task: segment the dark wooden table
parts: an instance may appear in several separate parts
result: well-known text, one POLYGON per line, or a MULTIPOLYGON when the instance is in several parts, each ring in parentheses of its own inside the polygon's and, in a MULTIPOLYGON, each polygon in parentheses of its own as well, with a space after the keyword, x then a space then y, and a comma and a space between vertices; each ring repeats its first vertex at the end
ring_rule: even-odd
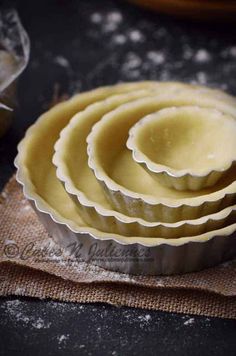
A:
MULTIPOLYGON (((121 1, 97 0, 64 0, 33 1, 20 0, 12 3, 18 10, 31 39, 32 46, 30 63, 19 84, 19 97, 14 124, 5 137, 0 140, 0 185, 1 189, 14 170, 13 161, 16 154, 16 146, 28 126, 36 120, 37 116, 49 106, 53 97, 116 82, 146 79, 177 80, 206 84, 223 88, 232 93, 236 94, 236 45, 235 26, 223 24, 210 25, 186 22, 150 13, 121 1)), ((101 304, 85 305, 11 297, 0 299, 0 355, 123 355, 236 355, 236 321, 126 308, 117 308, 101 304)))

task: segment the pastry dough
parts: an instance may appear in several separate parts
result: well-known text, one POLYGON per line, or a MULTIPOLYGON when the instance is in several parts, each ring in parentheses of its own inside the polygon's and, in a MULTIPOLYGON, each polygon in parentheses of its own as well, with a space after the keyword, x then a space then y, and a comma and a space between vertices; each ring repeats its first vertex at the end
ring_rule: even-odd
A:
POLYGON ((156 96, 145 97, 120 106, 107 114, 95 124, 88 138, 89 165, 103 188, 108 199, 116 210, 123 212, 127 215, 142 218, 148 221, 163 221, 174 222, 188 218, 192 219, 219 211, 222 203, 229 205, 235 197, 236 187, 235 176, 236 170, 233 166, 229 173, 213 187, 196 191, 178 191, 164 186, 156 181, 147 173, 132 159, 132 155, 126 146, 129 131, 132 126, 145 116, 164 108, 175 106, 180 107, 192 105, 196 105, 207 108, 215 108, 228 115, 236 117, 236 105, 233 99, 221 92, 208 89, 194 88, 190 87, 174 93, 168 91, 156 96))
POLYGON ((218 180, 229 170, 235 160, 236 154, 236 120, 214 109, 204 108, 189 106, 191 107, 174 107, 161 110, 146 117, 133 126, 130 131, 127 146, 132 152, 133 159, 137 162, 141 164, 152 177, 162 184, 178 190, 198 190, 215 185, 218 180))

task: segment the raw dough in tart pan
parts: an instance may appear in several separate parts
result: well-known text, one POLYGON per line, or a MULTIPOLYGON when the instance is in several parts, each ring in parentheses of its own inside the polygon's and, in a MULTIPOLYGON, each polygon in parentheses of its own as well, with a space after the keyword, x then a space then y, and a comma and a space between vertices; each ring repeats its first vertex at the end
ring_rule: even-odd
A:
MULTIPOLYGON (((102 115, 105 112, 125 101, 133 99, 138 96, 156 95, 154 91, 150 92, 139 91, 123 95, 116 95, 87 107, 85 110, 75 115, 70 122, 61 133, 61 137, 55 146, 56 151, 53 160, 57 167, 57 177, 62 180, 68 193, 75 197, 74 200, 78 207, 81 215, 87 223, 103 231, 119 233, 128 236, 136 235, 139 236, 148 236, 177 237, 181 236, 194 235, 221 227, 224 223, 226 216, 234 214, 232 207, 217 213, 205 216, 201 219, 190 220, 167 224, 156 222, 151 223, 140 219, 131 218, 115 211, 106 199, 100 186, 92 173, 88 167, 88 162, 86 138, 92 126, 102 115)), ((173 93, 176 92, 176 83, 167 83, 159 85, 163 91, 163 87, 172 89, 173 93)), ((193 88, 184 84, 181 90, 186 89, 193 88)), ((225 207, 228 200, 224 200, 225 207)))
POLYGON ((132 152, 133 159, 138 163, 155 179, 162 184, 178 190, 200 190, 214 185, 227 171, 235 163, 236 153, 236 120, 214 109, 196 107, 192 106, 188 107, 175 107, 164 109, 149 115, 136 123, 129 131, 129 137, 127 141, 127 146, 132 152))
MULTIPOLYGON (((56 177, 56 170, 52 163, 52 158, 54 151, 53 147, 62 129, 74 114, 93 102, 99 100, 119 90, 127 89, 126 85, 117 87, 103 88, 75 96, 66 102, 57 105, 39 118, 35 124, 28 129, 25 137, 18 146, 18 154, 15 161, 17 169, 17 179, 23 186, 25 196, 31 201, 41 219, 55 240, 65 247, 74 242, 97 243, 103 248, 111 246, 122 249, 125 254, 130 248, 145 249, 153 258, 153 262, 149 264, 140 260, 124 264, 106 261, 98 261, 92 262, 106 268, 127 273, 156 274, 168 274, 192 271, 218 263, 222 260, 229 257, 229 253, 225 254, 232 244, 236 228, 236 224, 231 224, 223 228, 190 238, 186 237, 177 239, 148 238, 136 237, 126 237, 116 234, 109 234, 87 226, 78 213, 77 207, 68 196, 63 187, 56 177), (208 250, 208 260, 204 259, 208 250)), ((84 255, 85 260, 90 260, 89 256, 84 255)), ((91 246, 83 246, 86 248, 91 246)))
POLYGON ((107 197, 115 209, 129 216, 139 217, 148 221, 177 222, 187 217, 191 219, 210 214, 221 209, 222 204, 231 204, 236 194, 236 184, 235 180, 236 172, 235 166, 213 187, 197 191, 178 191, 164 186, 157 182, 132 159, 132 155, 126 146, 129 130, 134 124, 147 115, 161 109, 174 106, 179 107, 194 105, 209 108, 214 108, 226 114, 236 118, 236 100, 229 96, 225 97, 224 92, 221 99, 218 90, 214 96, 214 91, 207 89, 204 94, 200 91, 183 90, 173 95, 167 93, 153 97, 139 99, 120 106, 107 114, 93 126, 92 130, 87 139, 89 159, 88 163, 104 190, 107 197))

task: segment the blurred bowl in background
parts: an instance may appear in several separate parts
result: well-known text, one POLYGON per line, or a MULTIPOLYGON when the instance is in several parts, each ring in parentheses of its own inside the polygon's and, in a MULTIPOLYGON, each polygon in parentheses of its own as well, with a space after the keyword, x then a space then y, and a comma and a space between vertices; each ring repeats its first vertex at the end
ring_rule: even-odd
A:
POLYGON ((16 86, 18 78, 27 65, 29 59, 30 47, 29 38, 21 23, 16 11, 11 9, 12 10, 5 10, 0 12, 0 137, 4 134, 12 122, 13 112, 16 105, 16 86))
POLYGON ((191 19, 208 21, 225 20, 223 21, 231 20, 229 21, 235 20, 236 10, 236 0, 229 0, 225 1, 219 0, 218 1, 214 0, 128 0, 131 2, 159 12, 164 14, 168 14, 191 19))

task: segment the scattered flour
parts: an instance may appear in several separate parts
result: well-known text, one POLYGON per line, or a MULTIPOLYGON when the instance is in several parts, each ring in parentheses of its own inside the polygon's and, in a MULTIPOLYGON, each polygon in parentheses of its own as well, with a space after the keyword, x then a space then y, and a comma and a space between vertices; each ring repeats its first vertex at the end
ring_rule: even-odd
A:
POLYGON ((128 42, 131 43, 137 43, 142 42, 146 39, 145 38, 141 31, 137 30, 129 30, 124 33, 114 33, 113 37, 111 39, 111 44, 116 45, 122 45, 128 42))
POLYGON ((118 23, 122 22, 123 18, 122 14, 120 12, 116 11, 112 12, 111 12, 107 14, 107 21, 111 23, 118 23))
POLYGON ((189 325, 193 325, 195 321, 195 319, 194 318, 191 318, 187 319, 184 323, 184 325, 188 326, 189 325))
POLYGON ((125 72, 130 72, 128 71, 132 70, 136 69, 141 66, 142 62, 141 58, 136 54, 132 52, 129 52, 127 55, 125 60, 122 66, 122 71, 125 72))
POLYGON ((211 57, 210 53, 205 49, 200 49, 195 53, 194 57, 194 61, 198 63, 204 63, 210 61, 211 57))
POLYGON ((96 25, 101 32, 106 34, 113 33, 113 37, 111 39, 111 44, 121 45, 126 43, 127 41, 135 43, 139 43, 144 41, 145 37, 143 33, 138 29, 129 28, 122 33, 118 30, 120 30, 120 26, 123 22, 123 18, 122 14, 118 11, 113 11, 106 13, 101 13, 95 12, 91 14, 90 19, 91 22, 96 25))
POLYGON ((37 329, 46 329, 50 327, 51 323, 49 321, 48 323, 44 321, 40 316, 38 319, 32 322, 32 326, 37 329))
POLYGON ((137 30, 130 30, 128 33, 128 38, 133 42, 143 42, 144 40, 144 36, 141 31, 137 30))
POLYGON ((119 26, 123 19, 123 18, 122 14, 118 11, 114 11, 104 14, 96 12, 90 15, 90 21, 94 24, 101 26, 101 29, 103 33, 107 33, 112 32, 117 30, 119 26))
POLYGON ((138 317, 140 321, 147 323, 149 323, 151 320, 151 315, 149 314, 145 314, 147 315, 141 316, 138 317))
POLYGON ((229 53, 231 56, 236 58, 236 46, 233 46, 229 48, 229 53))
POLYGON ((30 325, 34 329, 47 329, 51 326, 51 322, 46 322, 40 317, 35 316, 27 314, 27 312, 25 309, 25 303, 20 301, 21 300, 15 299, 17 300, 12 300, 4 302, 1 306, 1 309, 10 317, 12 321, 17 323, 22 322, 25 324, 30 325))
POLYGON ((88 84, 99 85, 103 84, 103 79, 106 75, 106 70, 112 69, 115 74, 115 81, 150 80, 159 80, 163 81, 174 80, 181 80, 189 83, 214 86, 218 85, 223 89, 228 89, 230 84, 226 85, 228 73, 232 71, 233 59, 236 55, 236 46, 232 45, 224 49, 225 55, 228 59, 224 64, 221 70, 222 75, 219 79, 219 70, 213 70, 210 67, 203 71, 199 71, 193 66, 208 64, 213 59, 214 49, 216 45, 213 41, 203 41, 200 48, 190 44, 190 35, 183 32, 179 37, 179 49, 173 54, 170 46, 163 42, 164 38, 172 40, 171 33, 169 29, 162 27, 159 28, 155 25, 142 19, 131 25, 126 19, 126 15, 117 9, 113 11, 96 11, 91 14, 90 18, 90 22, 94 24, 91 30, 91 36, 99 38, 105 35, 107 40, 103 42, 105 47, 113 50, 111 55, 107 57, 99 63, 95 67, 88 76, 88 84), (146 42, 148 38, 155 40, 155 47, 148 45, 150 41, 146 42), (142 52, 142 56, 140 55, 139 46, 144 46, 142 52), (192 62, 190 66, 186 66, 186 61, 192 62), (125 51, 128 46, 133 50, 125 51), (224 83, 219 85, 219 81, 222 81, 223 77, 224 83))
POLYGON ((146 56, 148 60, 152 61, 153 63, 157 65, 162 64, 165 60, 165 56, 163 52, 153 51, 149 51, 146 56))
POLYGON ((101 23, 103 18, 101 14, 96 12, 97 13, 93 13, 90 17, 90 21, 95 24, 99 24, 101 23))
POLYGON ((130 311, 126 310, 123 313, 124 319, 125 317, 126 322, 134 323, 135 322, 141 329, 149 327, 151 324, 152 318, 150 314, 137 315, 137 314, 135 311, 129 310, 130 311))
POLYGON ((4 192, 1 192, 1 197, 5 199, 9 196, 8 195, 6 191, 2 191, 4 192))
POLYGON ((121 34, 115 34, 112 39, 113 43, 116 44, 122 45, 123 44, 127 42, 127 37, 125 35, 121 34))
POLYGON ((31 209, 30 205, 25 205, 24 207, 23 205, 23 210, 26 211, 30 211, 31 209))
POLYGON ((70 67, 70 63, 69 62, 64 56, 60 55, 56 56, 54 59, 54 63, 55 63, 61 66, 61 67, 68 68, 70 67))
POLYGON ((61 344, 66 342, 67 339, 68 341, 69 335, 70 334, 65 334, 67 335, 59 335, 57 336, 58 344, 61 345, 61 344))

